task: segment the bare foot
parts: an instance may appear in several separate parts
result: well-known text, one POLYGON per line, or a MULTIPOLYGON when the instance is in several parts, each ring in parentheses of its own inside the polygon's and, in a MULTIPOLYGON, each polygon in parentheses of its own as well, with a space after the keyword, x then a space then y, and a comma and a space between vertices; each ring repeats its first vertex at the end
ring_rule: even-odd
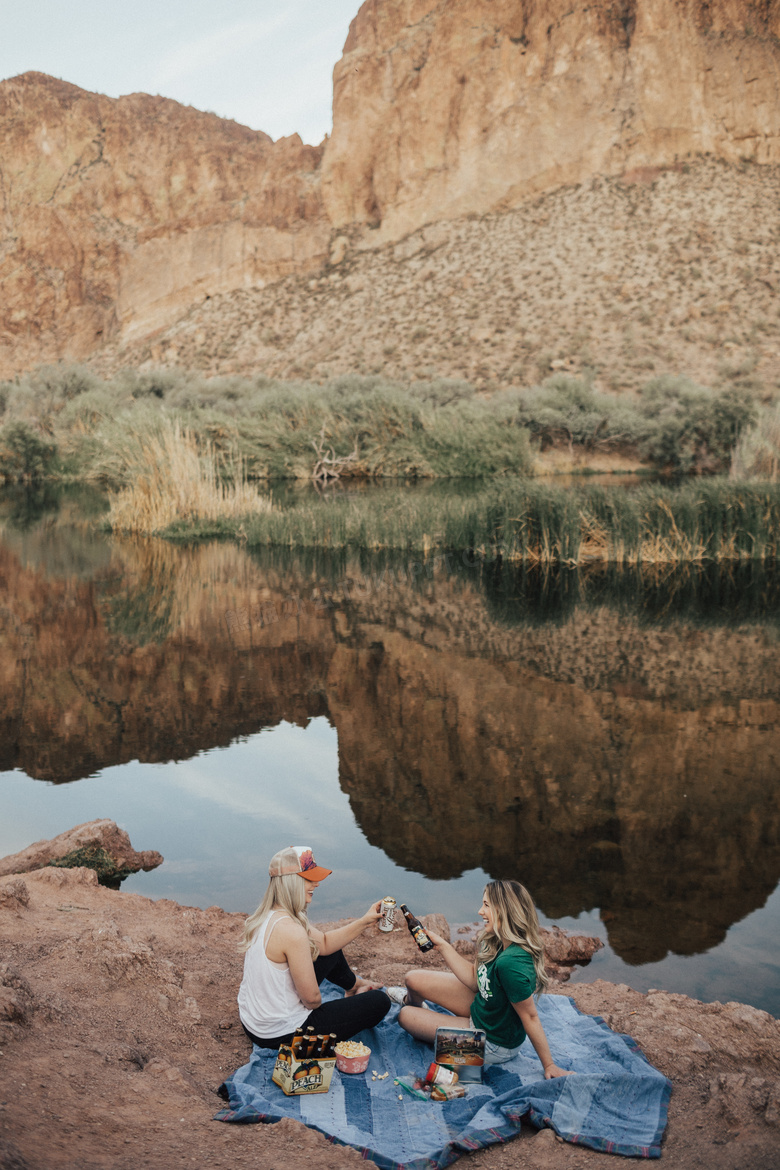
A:
POLYGON ((368 980, 358 976, 355 985, 349 990, 345 991, 345 996, 350 997, 369 990, 375 990, 380 988, 382 984, 374 981, 368 980))

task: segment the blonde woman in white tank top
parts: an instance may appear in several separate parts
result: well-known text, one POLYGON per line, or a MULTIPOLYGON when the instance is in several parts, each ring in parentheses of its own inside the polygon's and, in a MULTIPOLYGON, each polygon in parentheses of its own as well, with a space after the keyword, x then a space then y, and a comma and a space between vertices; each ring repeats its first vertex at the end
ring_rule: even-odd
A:
POLYGON ((309 846, 291 846, 276 853, 269 866, 269 886, 257 910, 246 921, 240 949, 244 952, 244 973, 238 996, 239 1016, 246 1033, 258 1046, 276 1048, 302 1027, 313 1026, 317 1033, 335 1033, 340 1041, 379 1023, 391 1006, 390 998, 376 984, 358 977, 350 968, 341 949, 380 918, 380 901, 374 902, 363 916, 333 931, 321 932, 309 924, 306 912, 318 883, 332 872, 316 865, 309 846), (326 978, 344 990, 345 997, 323 1003, 319 985, 326 978))

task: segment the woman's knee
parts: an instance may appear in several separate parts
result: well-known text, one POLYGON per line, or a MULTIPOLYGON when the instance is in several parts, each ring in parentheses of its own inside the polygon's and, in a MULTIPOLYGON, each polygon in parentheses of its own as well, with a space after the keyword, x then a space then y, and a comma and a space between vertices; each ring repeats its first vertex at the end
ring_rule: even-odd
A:
POLYGON ((425 989, 430 972, 425 969, 413 969, 406 974, 405 978, 405 982, 407 989, 413 992, 418 992, 425 989))
POLYGON ((407 1031, 411 1030, 409 1026, 410 1020, 410 1009, 406 1006, 402 1006, 398 1016, 397 1021, 402 1028, 407 1031))

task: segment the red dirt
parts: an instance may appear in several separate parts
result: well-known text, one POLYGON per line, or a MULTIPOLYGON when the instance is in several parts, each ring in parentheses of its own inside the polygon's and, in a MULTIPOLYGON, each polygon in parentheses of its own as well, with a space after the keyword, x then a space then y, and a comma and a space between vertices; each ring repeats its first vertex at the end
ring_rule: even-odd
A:
MULTIPOLYGON (((274 1125, 229 1126, 210 1120, 221 1103, 215 1092, 222 1079, 247 1060, 251 1048, 238 1023, 235 998, 241 974, 241 958, 236 949, 243 916, 212 907, 206 911, 101 888, 91 870, 48 869, 0 879, 0 927, 3 939, 0 984, 0 1166, 5 1170, 128 1170, 188 1167, 280 1167, 309 1159, 321 1170, 360 1164, 360 1156, 289 1120, 274 1125)), ((633 1034, 652 1063, 671 1078, 674 1086, 663 1164, 682 1170, 704 1166, 713 1170, 775 1170, 780 1160, 780 1023, 767 1014, 740 1004, 706 1004, 664 992, 641 993, 600 981, 567 989, 582 1010, 603 1016, 616 1030, 633 1034)), ((563 1143, 551 1132, 528 1128, 513 1142, 470 1155, 461 1164, 473 1168, 554 1170, 607 1164, 613 1157, 563 1143)), ((382 937, 373 927, 348 949, 359 973, 396 984, 408 968, 424 962, 405 931, 382 937)))

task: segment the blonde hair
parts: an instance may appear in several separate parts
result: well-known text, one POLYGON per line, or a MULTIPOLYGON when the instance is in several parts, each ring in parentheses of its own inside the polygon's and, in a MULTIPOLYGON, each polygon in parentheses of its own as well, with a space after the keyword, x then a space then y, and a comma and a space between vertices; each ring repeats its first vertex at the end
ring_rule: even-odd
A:
POLYGON ((476 964, 489 963, 508 945, 513 943, 525 949, 532 957, 536 974, 536 995, 542 993, 551 981, 545 970, 543 950, 537 913, 531 896, 522 884, 512 879, 487 883, 485 893, 493 914, 493 928, 486 926, 477 937, 477 949, 476 964))
POLYGON ((282 911, 295 921, 299 922, 307 932, 312 958, 316 959, 319 953, 317 945, 309 932, 309 924, 306 912, 306 881, 297 873, 271 877, 266 891, 261 902, 253 914, 246 919, 242 938, 238 945, 239 952, 245 952, 253 945, 263 921, 273 911, 282 911))

